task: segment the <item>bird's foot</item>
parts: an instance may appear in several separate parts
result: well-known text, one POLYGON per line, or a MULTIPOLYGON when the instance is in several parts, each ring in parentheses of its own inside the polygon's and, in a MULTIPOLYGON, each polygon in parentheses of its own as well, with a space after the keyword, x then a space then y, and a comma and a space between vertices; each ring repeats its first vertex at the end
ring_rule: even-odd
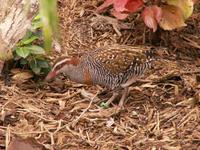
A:
POLYGON ((127 97, 127 96, 129 93, 129 87, 125 87, 123 93, 122 91, 122 96, 119 102, 118 107, 122 109, 124 109, 124 102, 127 97))
POLYGON ((104 103, 108 106, 117 98, 118 94, 117 92, 113 92, 113 94, 111 98, 106 101, 108 102, 104 103))
MULTIPOLYGON (((125 87, 127 88, 123 88, 125 89, 123 90, 121 98, 118 105, 117 104, 117 109, 122 110, 124 109, 124 102, 129 92, 129 87, 125 87)), ((119 93, 115 91, 114 93, 113 91, 113 94, 111 98, 109 99, 104 103, 102 103, 102 107, 107 108, 108 108, 110 104, 112 104, 113 101, 118 97, 119 93)))

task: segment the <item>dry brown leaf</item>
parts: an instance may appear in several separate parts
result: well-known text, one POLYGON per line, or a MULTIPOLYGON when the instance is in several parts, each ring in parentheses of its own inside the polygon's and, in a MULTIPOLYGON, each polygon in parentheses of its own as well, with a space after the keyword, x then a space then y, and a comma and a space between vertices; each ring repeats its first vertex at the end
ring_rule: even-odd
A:
POLYGON ((8 150, 44 150, 46 149, 33 138, 22 139, 20 138, 16 138, 14 139, 10 142, 10 143, 8 147, 8 150))
POLYGON ((9 71, 13 74, 16 74, 21 72, 21 69, 19 68, 14 68, 9 71))
POLYGON ((22 71, 22 70, 18 72, 17 71, 16 69, 15 71, 12 72, 17 73, 13 75, 12 78, 14 80, 18 82, 18 83, 22 83, 27 81, 29 79, 33 77, 33 74, 29 71, 22 71))
POLYGON ((167 0, 167 4, 174 5, 178 7, 182 10, 182 13, 184 17, 184 19, 186 19, 192 15, 193 11, 193 7, 194 3, 193 0, 167 0))
POLYGON ((160 27, 164 29, 165 30, 172 30, 177 28, 186 26, 185 22, 184 24, 184 19, 181 9, 179 7, 171 5, 166 5, 162 6, 162 18, 159 23, 160 27))
POLYGON ((158 23, 160 20, 162 16, 162 9, 159 7, 155 5, 149 7, 145 7, 144 11, 142 13, 142 17, 144 21, 144 22, 146 25, 147 26, 152 29, 153 29, 153 31, 154 33, 157 29, 158 23))

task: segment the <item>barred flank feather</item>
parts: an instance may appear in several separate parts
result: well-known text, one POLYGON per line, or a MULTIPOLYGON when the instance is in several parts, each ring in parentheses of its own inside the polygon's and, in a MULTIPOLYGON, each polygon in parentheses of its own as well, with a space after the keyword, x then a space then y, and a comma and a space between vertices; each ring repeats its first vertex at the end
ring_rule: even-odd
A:
POLYGON ((154 61, 154 54, 155 50, 149 49, 151 50, 146 50, 142 53, 138 53, 137 51, 130 50, 129 52, 130 47, 126 47, 129 49, 125 49, 125 47, 122 48, 124 49, 120 49, 121 47, 117 47, 113 48, 113 53, 108 53, 107 50, 109 49, 99 49, 92 53, 92 55, 90 54, 86 55, 88 56, 83 56, 87 59, 83 60, 87 63, 85 63, 89 68, 93 81, 94 84, 98 84, 106 86, 112 89, 119 87, 122 84, 126 83, 130 78, 135 77, 133 76, 138 77, 144 73, 147 69, 151 68, 152 61, 154 61), (120 52, 125 53, 125 52, 129 55, 124 57, 120 56, 120 52), (125 69, 118 70, 117 74, 115 69, 117 69, 122 68, 121 64, 123 64, 125 69), (99 58, 99 56, 96 60, 96 55, 101 56, 103 55, 103 58, 99 58), (116 57, 120 58, 116 62, 116 57), (109 58, 111 59, 105 59, 105 57, 109 58), (125 61, 123 62, 118 62, 120 61, 125 61))

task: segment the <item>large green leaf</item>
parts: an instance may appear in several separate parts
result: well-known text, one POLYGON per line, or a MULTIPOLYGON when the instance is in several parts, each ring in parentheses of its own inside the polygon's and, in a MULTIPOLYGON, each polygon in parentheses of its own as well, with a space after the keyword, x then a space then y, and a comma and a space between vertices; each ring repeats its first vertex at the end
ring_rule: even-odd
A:
POLYGON ((21 45, 26 45, 30 44, 37 39, 39 39, 39 37, 35 35, 33 35, 30 37, 22 39, 19 43, 21 45))
POLYGON ((16 51, 17 55, 23 58, 25 58, 30 54, 30 50, 26 47, 18 47, 20 48, 16 48, 16 51))
POLYGON ((40 55, 44 55, 45 54, 45 50, 41 47, 36 45, 31 45, 27 47, 29 49, 30 53, 40 55))

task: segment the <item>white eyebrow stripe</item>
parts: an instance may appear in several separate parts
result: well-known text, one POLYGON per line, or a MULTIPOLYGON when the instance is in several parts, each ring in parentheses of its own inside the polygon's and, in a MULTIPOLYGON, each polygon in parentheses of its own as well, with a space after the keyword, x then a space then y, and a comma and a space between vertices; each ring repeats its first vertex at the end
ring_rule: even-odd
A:
POLYGON ((58 66, 64 63, 65 62, 71 60, 68 58, 66 58, 56 63, 52 69, 53 70, 58 66))

